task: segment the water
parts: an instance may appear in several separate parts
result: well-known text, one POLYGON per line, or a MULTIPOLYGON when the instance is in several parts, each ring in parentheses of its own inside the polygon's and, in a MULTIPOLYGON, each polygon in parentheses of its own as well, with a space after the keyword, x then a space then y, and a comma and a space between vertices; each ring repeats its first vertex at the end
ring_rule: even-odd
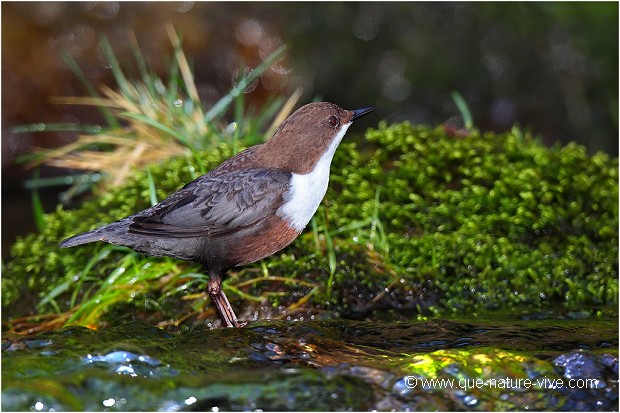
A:
POLYGON ((3 339, 2 379, 2 410, 57 410, 196 410, 207 411, 230 410, 535 410, 618 410, 618 346, 617 319, 588 318, 584 319, 543 319, 490 321, 433 319, 428 321, 387 322, 334 319, 314 321, 263 321, 252 323, 241 329, 217 329, 173 335, 139 322, 131 322, 96 331, 75 327, 31 337, 4 334, 3 339))

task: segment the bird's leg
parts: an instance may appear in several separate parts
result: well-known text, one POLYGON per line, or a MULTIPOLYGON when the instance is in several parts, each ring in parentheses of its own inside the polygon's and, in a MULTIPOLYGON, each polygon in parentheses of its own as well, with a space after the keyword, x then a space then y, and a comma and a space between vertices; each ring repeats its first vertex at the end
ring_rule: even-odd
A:
POLYGON ((246 324, 238 322, 237 318, 221 286, 221 277, 216 274, 211 274, 209 280, 207 289, 212 302, 213 302, 224 326, 229 327, 241 327, 246 324))

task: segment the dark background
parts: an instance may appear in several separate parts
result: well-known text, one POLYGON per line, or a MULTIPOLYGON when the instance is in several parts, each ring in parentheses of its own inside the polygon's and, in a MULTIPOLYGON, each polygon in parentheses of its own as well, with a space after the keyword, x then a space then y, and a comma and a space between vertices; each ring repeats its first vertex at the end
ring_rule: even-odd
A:
MULTIPOLYGON (((121 62, 130 62, 133 56, 129 33, 133 33, 151 68, 164 75, 170 59, 171 46, 164 26, 170 22, 182 34, 185 52, 192 64, 201 97, 207 107, 229 91, 242 64, 253 68, 282 44, 289 46, 284 60, 263 76, 246 95, 247 104, 260 108, 268 95, 289 95, 300 86, 305 91, 299 105, 317 97, 350 109, 373 104, 378 108, 373 119, 365 119, 365 127, 381 120, 436 124, 447 123, 459 126, 462 122, 450 92, 461 92, 473 115, 475 126, 481 130, 504 131, 516 123, 536 133, 546 145, 575 141, 586 146, 589 152, 604 151, 612 155, 618 155, 618 3, 503 3, 212 3, 50 2, 40 3, 2 2, 2 256, 7 258, 8 248, 17 235, 35 230, 29 192, 22 183, 34 173, 15 163, 16 156, 29 152, 34 147, 54 147, 76 139, 73 133, 11 133, 12 126, 43 122, 101 123, 98 112, 91 108, 50 104, 50 96, 82 96, 87 93, 62 59, 63 51, 72 55, 94 85, 115 85, 98 41, 101 35, 107 36, 121 62)), ((61 187, 41 191, 46 211, 54 210, 61 187)), ((43 168, 42 175, 64 174, 68 171, 43 168)))

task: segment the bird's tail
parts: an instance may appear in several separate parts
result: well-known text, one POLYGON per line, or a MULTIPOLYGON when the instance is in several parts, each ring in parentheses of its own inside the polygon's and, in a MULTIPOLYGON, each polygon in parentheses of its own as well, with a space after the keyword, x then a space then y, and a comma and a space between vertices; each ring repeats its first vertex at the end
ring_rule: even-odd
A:
POLYGON ((99 241, 103 241, 101 238, 101 234, 96 230, 91 231, 79 234, 66 239, 60 242, 59 245, 62 248, 66 248, 93 242, 99 241))
POLYGON ((66 239, 60 242, 59 245, 62 248, 66 248, 99 241, 109 242, 122 245, 121 241, 125 236, 129 220, 126 218, 119 221, 97 228, 93 230, 76 235, 66 239))

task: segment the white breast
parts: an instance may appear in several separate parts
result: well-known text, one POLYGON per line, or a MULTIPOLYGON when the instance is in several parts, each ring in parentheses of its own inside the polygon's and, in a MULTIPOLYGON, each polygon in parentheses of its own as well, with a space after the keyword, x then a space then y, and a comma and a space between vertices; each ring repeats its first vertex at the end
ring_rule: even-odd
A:
POLYGON ((286 221, 289 226, 300 232, 304 229, 316 211, 322 200, 326 192, 329 180, 330 167, 335 151, 345 134, 351 123, 342 126, 341 130, 331 143, 328 149, 323 155, 310 173, 301 175, 293 173, 290 188, 284 196, 284 204, 277 210, 276 214, 286 221))

